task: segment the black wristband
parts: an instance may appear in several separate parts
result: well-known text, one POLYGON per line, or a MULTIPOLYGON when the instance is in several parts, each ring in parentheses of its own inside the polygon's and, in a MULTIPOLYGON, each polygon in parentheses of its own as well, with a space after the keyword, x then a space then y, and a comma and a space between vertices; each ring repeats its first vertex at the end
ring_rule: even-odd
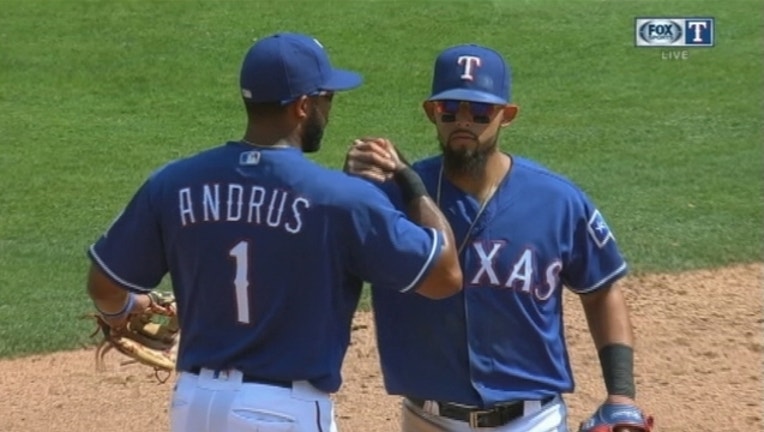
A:
POLYGON ((419 175, 410 167, 407 167, 400 170, 396 171, 393 177, 401 192, 405 204, 407 205, 414 199, 427 195, 427 190, 419 175))
POLYGON ((611 344, 605 346, 599 350, 599 357, 604 379, 608 394, 625 396, 634 399, 636 391, 633 371, 634 357, 633 348, 622 344, 611 344))

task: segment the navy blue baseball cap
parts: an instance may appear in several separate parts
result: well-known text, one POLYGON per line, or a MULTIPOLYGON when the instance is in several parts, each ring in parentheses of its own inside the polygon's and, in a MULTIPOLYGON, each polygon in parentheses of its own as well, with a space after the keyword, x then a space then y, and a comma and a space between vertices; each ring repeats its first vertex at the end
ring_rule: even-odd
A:
POLYGON ((286 104, 304 95, 314 95, 322 91, 337 91, 348 90, 359 86, 364 81, 359 73, 334 68, 331 64, 324 48, 319 41, 310 36, 296 33, 276 33, 261 39, 251 46, 244 59, 240 75, 240 85, 243 98, 255 102, 275 102, 286 104))
POLYGON ((443 51, 437 58, 435 63, 431 95, 427 100, 457 100, 498 104, 508 104, 511 99, 511 69, 509 65, 499 53, 492 49, 473 44, 466 44, 450 47, 443 51))

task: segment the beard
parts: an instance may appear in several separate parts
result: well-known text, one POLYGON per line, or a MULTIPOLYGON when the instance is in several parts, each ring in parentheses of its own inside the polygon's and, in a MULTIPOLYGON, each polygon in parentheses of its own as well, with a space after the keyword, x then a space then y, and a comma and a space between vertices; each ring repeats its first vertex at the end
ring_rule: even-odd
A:
MULTIPOLYGON (((498 140, 498 133, 486 142, 478 142, 478 144, 474 149, 464 148, 459 148, 455 149, 448 145, 449 140, 439 137, 441 149, 443 154, 443 163, 446 170, 452 173, 460 175, 467 175, 473 177, 479 177, 483 175, 489 155, 496 151, 498 140)), ((478 141, 477 136, 474 141, 478 141)))
POLYGON ((301 138, 302 148, 303 152, 310 153, 319 151, 325 127, 320 120, 320 116, 317 107, 314 106, 310 114, 306 120, 302 131, 301 138))

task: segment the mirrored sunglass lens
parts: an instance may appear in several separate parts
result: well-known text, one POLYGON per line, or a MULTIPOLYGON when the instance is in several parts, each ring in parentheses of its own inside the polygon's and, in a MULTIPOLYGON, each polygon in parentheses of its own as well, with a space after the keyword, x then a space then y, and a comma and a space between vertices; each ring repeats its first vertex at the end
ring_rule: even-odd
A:
POLYGON ((470 111, 473 116, 490 116, 493 111, 493 105, 488 103, 470 102, 470 111))
POLYGON ((455 114, 459 111, 461 101, 450 100, 446 100, 441 102, 441 106, 442 112, 446 113, 455 114))
POLYGON ((489 123, 495 108, 493 104, 477 102, 471 102, 455 100, 444 100, 439 102, 439 108, 441 113, 444 114, 443 121, 446 122, 455 120, 455 116, 459 111, 462 103, 466 104, 471 115, 476 123, 489 123))

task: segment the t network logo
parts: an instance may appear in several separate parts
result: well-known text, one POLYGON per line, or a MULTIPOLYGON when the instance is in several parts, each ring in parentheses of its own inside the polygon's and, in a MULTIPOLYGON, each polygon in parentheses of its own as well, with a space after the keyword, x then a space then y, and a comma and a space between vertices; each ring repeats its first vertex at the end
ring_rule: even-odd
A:
POLYGON ((715 43, 715 19, 707 17, 700 18, 638 17, 635 21, 634 30, 635 46, 640 47, 680 48, 699 47, 713 47, 715 43))

